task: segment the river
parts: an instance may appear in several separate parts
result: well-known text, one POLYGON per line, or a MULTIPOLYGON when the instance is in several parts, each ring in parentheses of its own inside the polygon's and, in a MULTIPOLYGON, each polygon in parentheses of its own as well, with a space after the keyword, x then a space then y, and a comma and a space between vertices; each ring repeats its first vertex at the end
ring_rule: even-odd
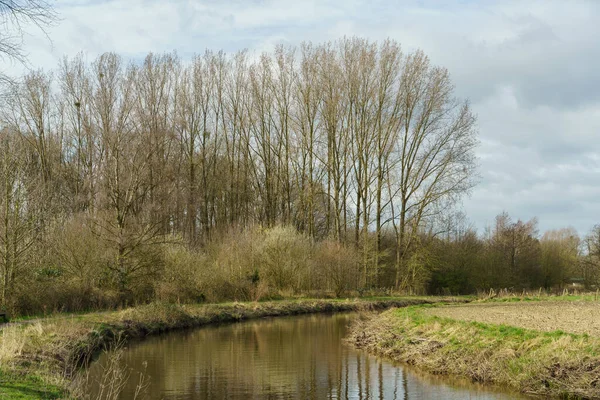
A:
MULTIPOLYGON (((343 342, 349 323, 356 313, 327 315, 312 315, 264 319, 170 333, 131 344, 125 349, 119 363, 128 376, 120 399, 127 400, 134 399, 142 371, 148 383, 140 399, 191 400, 208 399, 400 399, 409 400, 432 399, 481 399, 489 400, 526 399, 524 396, 447 378, 435 377, 358 351, 343 342)), ((109 356, 105 353, 89 368, 89 375, 91 398, 95 398, 101 377, 109 356)))

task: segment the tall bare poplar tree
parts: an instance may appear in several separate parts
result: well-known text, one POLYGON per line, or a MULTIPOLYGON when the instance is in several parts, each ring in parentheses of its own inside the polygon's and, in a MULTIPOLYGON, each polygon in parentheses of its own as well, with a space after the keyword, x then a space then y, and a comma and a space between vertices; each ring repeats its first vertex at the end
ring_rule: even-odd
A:
POLYGON ((402 122, 394 147, 400 163, 387 183, 391 200, 391 219, 396 236, 396 288, 403 286, 410 286, 410 273, 407 261, 412 247, 417 242, 419 230, 427 219, 433 217, 472 187, 475 167, 474 150, 476 145, 475 128, 475 119, 467 102, 460 102, 453 97, 452 87, 447 70, 431 66, 428 59, 420 50, 407 56, 404 61, 400 86, 402 122))

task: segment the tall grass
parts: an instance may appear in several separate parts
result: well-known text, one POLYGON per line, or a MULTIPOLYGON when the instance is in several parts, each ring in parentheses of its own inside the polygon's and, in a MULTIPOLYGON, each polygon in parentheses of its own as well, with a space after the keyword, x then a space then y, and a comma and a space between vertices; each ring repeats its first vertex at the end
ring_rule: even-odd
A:
POLYGON ((5 327, 2 331, 2 336, 0 342, 0 366, 6 365, 22 354, 23 349, 25 345, 26 337, 23 333, 23 327, 16 325, 5 327))
MULTIPOLYGON (((126 367, 123 362, 123 358, 125 341, 123 337, 119 336, 103 348, 106 355, 105 362, 97 366, 101 371, 96 378, 92 379, 89 369, 79 375, 72 385, 71 392, 74 397, 83 400, 117 400, 120 396, 125 388, 131 377, 131 373, 126 367)), ((139 372, 134 396, 132 400, 141 399, 146 395, 150 384, 150 378, 143 372, 139 372)))

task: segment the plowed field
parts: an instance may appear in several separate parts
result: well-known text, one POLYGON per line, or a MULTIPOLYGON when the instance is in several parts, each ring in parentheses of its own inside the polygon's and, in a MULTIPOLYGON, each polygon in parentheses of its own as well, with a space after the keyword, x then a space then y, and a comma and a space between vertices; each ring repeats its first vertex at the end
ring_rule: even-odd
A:
POLYGON ((538 302, 500 303, 486 303, 439 307, 430 309, 427 313, 442 317, 446 317, 459 320, 474 321, 485 323, 502 324, 542 331, 551 331, 560 330, 571 333, 587 334, 600 337, 600 303, 593 302, 542 301, 538 302))

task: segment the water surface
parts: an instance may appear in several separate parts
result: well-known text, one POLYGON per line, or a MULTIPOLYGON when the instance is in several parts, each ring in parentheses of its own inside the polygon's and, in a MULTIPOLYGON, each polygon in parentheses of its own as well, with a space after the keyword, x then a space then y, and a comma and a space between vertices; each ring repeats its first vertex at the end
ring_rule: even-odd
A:
MULTIPOLYGON (((356 314, 337 314, 333 315, 313 315, 257 320, 172 333, 131 344, 125 351, 121 363, 130 375, 120 399, 133 399, 139 379, 139 372, 143 371, 151 379, 145 396, 137 398, 180 400, 215 399, 469 399, 501 400, 526 398, 514 393, 504 393, 477 385, 424 374, 356 350, 343 343, 348 324, 356 314)), ((92 381, 98 381, 102 368, 108 357, 104 353, 90 370, 92 381)))

